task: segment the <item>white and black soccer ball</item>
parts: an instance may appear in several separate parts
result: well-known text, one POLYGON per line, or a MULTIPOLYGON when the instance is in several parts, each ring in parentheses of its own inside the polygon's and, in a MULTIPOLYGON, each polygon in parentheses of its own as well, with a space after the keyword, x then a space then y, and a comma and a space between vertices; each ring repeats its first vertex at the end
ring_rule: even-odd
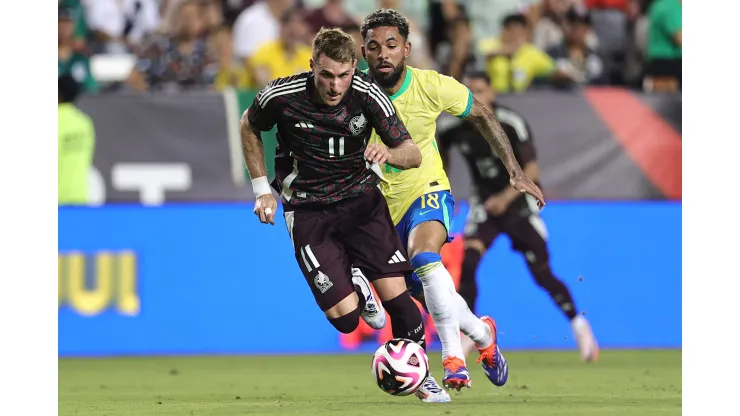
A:
POLYGON ((412 394, 422 385, 429 373, 428 358, 424 350, 419 344, 407 339, 395 338, 385 343, 378 348, 373 357, 371 370, 377 384, 386 393, 397 396, 404 396, 412 394))

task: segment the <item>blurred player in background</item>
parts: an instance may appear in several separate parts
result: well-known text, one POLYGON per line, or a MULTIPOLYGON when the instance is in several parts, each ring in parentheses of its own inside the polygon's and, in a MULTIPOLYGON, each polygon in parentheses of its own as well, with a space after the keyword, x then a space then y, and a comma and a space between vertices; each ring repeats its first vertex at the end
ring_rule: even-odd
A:
MULTIPOLYGON (((545 224, 540 216, 536 201, 531 195, 523 195, 509 184, 505 166, 473 123, 465 121, 439 135, 438 141, 445 165, 449 148, 455 146, 460 150, 472 174, 474 185, 473 195, 469 198, 470 208, 464 233, 464 259, 458 292, 462 295, 471 311, 476 311, 477 286, 476 272, 482 256, 491 246, 499 234, 504 233, 511 239, 513 249, 524 255, 531 274, 537 284, 547 292, 570 322, 583 360, 594 361, 598 358, 598 346, 587 320, 579 314, 570 291, 565 284, 554 275, 550 267, 545 224)), ((466 77, 465 82, 477 100, 494 113, 507 134, 516 158, 527 176, 538 182, 539 174, 532 132, 525 119, 513 110, 495 102, 495 94, 485 73, 473 73, 466 77)), ((473 352, 474 343, 468 338, 464 338, 465 353, 473 352)))
POLYGON ((58 205, 87 205, 90 199, 89 176, 93 163, 95 144, 95 129, 91 118, 74 105, 80 91, 80 85, 71 74, 64 74, 58 77, 58 205))
POLYGON ((318 305, 335 328, 342 333, 351 333, 357 328, 361 316, 372 328, 379 329, 386 325, 383 305, 391 317, 394 337, 408 338, 424 346, 424 327, 421 314, 407 291, 403 276, 411 269, 405 252, 391 220, 387 206, 378 187, 379 177, 371 169, 371 163, 387 164, 404 169, 420 166, 421 154, 389 100, 378 87, 371 84, 368 76, 355 71, 355 44, 351 36, 337 29, 323 29, 314 38, 311 71, 274 80, 259 92, 240 121, 243 150, 256 198, 255 213, 262 223, 273 224, 277 205, 267 179, 261 133, 277 126, 278 145, 275 162, 276 177, 272 184, 282 197, 285 220, 295 251, 295 257, 318 305), (366 144, 374 128, 384 145, 366 144), (362 268, 367 278, 350 270, 352 265, 362 268), (383 306, 375 298, 368 281, 373 283, 383 306))
MULTIPOLYGON (((442 344, 443 365, 445 372, 443 382, 446 387, 459 390, 470 385, 470 378, 460 340, 460 330, 475 341, 481 355, 479 359, 490 381, 499 387, 507 381, 508 367, 497 346, 495 322, 490 317, 477 318, 468 308, 467 304, 456 292, 452 278, 441 262, 440 250, 445 243, 450 241, 449 228, 454 202, 435 140, 436 119, 443 111, 473 122, 504 161, 511 178, 512 185, 517 191, 531 193, 544 205, 541 191, 523 172, 516 160, 505 133, 489 109, 482 103, 475 101, 470 91, 453 78, 441 75, 435 71, 418 69, 407 66, 405 61, 411 52, 411 45, 408 41, 409 26, 405 17, 393 9, 380 9, 367 16, 362 25, 363 53, 374 81, 385 90, 421 150, 424 161, 419 169, 405 170, 386 164, 382 166, 383 181, 381 187, 390 209, 391 215, 411 260, 414 273, 407 276, 407 284, 412 295, 425 304, 433 319, 442 344)), ((442 390, 427 398, 420 392, 421 400, 450 401, 449 395, 442 390)), ((373 142, 378 143, 382 138, 373 135, 373 142)))

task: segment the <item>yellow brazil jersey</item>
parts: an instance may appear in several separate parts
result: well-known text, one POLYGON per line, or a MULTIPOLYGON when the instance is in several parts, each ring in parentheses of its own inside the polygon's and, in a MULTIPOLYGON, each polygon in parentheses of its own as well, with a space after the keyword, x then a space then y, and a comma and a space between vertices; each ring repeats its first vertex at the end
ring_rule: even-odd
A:
MULTIPOLYGON (((533 81, 538 78, 542 78, 550 76, 556 68, 555 61, 549 56, 531 43, 527 43, 519 48, 512 58, 500 56, 492 58, 487 63, 486 70, 491 80, 491 87, 495 90, 502 93, 509 92, 521 92, 529 88, 533 81)), ((484 56, 493 53, 501 47, 500 39, 487 39, 479 43, 478 52, 484 56)))
MULTIPOLYGON (((407 70, 404 82, 398 92, 390 97, 396 110, 422 154, 422 162, 420 167, 415 169, 401 170, 394 168, 387 164, 381 167, 383 178, 381 189, 387 201, 394 224, 398 224, 412 203, 423 195, 432 192, 450 190, 450 183, 444 170, 442 160, 436 142, 436 120, 443 111, 460 118, 467 117, 472 107, 473 97, 469 89, 454 79, 432 70, 422 70, 406 66, 407 70)), ((377 133, 372 133, 371 142, 381 143, 377 133)))

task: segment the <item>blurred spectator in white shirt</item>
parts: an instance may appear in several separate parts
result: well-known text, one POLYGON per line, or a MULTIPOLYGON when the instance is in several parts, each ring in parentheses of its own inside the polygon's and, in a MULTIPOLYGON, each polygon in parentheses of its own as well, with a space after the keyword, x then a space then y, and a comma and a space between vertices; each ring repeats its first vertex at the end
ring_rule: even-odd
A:
POLYGON ((215 57, 205 36, 206 32, 206 24, 201 2, 197 0, 183 0, 177 4, 173 17, 174 23, 170 24, 166 33, 153 35, 146 40, 138 62, 127 82, 129 86, 140 91, 157 90, 171 91, 186 88, 209 88, 213 85, 217 70, 215 57))
MULTIPOLYGON (((545 0, 543 4, 543 12, 542 16, 535 26, 532 43, 540 49, 545 50, 559 45, 563 42, 565 29, 567 12, 573 7, 577 7, 579 1, 573 0, 545 0)), ((594 49, 598 49, 598 39, 593 31, 589 30, 586 41, 589 48, 594 49)))
POLYGON ((249 65, 248 60, 255 52, 259 47, 268 42, 273 41, 278 39, 280 32, 280 25, 279 20, 288 9, 294 6, 296 0, 263 0, 254 4, 246 9, 239 15, 234 24, 232 33, 234 50, 234 55, 243 62, 248 67, 249 65))
POLYGON ((566 15, 564 40, 558 45, 552 47, 547 50, 548 55, 555 60, 558 70, 569 76, 563 77, 553 81, 561 86, 588 85, 601 84, 605 82, 605 73, 603 61, 597 52, 588 45, 588 36, 591 31, 591 18, 588 12, 584 10, 579 11, 575 8, 570 8, 566 15))
POLYGON ((156 31, 160 23, 160 14, 158 0, 84 0, 85 18, 89 29, 93 32, 97 46, 92 49, 97 53, 127 53, 135 50, 137 46, 145 36, 156 31))
POLYGON ((241 12, 247 8, 251 6, 259 0, 219 0, 222 4, 223 7, 224 19, 227 26, 232 27, 241 12))

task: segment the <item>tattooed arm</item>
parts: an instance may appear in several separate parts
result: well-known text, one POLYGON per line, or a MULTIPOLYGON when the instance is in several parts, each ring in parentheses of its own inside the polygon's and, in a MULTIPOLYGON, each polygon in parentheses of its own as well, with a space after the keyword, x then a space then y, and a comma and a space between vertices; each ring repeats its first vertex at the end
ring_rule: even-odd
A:
POLYGON ((503 128, 497 120, 494 115, 486 106, 475 98, 469 115, 465 119, 474 123, 480 132, 494 150, 504 164, 509 174, 511 184, 517 191, 530 194, 536 198, 541 209, 545 204, 544 198, 542 192, 539 188, 530 178, 526 176, 521 167, 517 161, 509 140, 503 128))
POLYGON ((475 98, 470 114, 464 119, 473 122, 484 137, 495 151, 506 167, 510 177, 518 176, 523 173, 521 167, 517 161, 509 140, 503 128, 494 115, 485 105, 475 98))

